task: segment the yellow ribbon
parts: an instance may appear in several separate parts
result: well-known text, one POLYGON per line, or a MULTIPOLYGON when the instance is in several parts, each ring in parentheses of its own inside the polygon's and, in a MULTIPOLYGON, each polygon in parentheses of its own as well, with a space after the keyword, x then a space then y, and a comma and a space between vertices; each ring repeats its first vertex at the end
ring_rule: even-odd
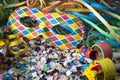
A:
POLYGON ((112 61, 113 60, 108 59, 110 58, 106 58, 101 60, 96 61, 96 63, 99 63, 101 65, 103 73, 104 73, 104 79, 107 80, 113 80, 116 76, 116 70, 114 65, 112 61))
POLYGON ((13 55, 18 56, 25 54, 25 51, 26 53, 28 48, 26 42, 24 41, 22 37, 20 37, 17 35, 9 35, 8 38, 9 42, 8 45, 8 49, 9 53, 13 55), (23 44, 24 46, 24 48, 22 49, 18 46, 22 44, 23 44), (14 51, 13 48, 14 48, 17 47, 18 51, 14 51))
MULTIPOLYGON (((98 64, 90 64, 89 68, 87 68, 84 72, 84 73, 88 79, 89 80, 99 80, 99 77, 100 75, 99 76, 97 75, 102 73, 102 70, 96 71, 98 70, 92 70, 90 69, 96 66, 101 66, 98 64)), ((100 80, 103 80, 105 79, 101 77, 101 79, 100 80)))
POLYGON ((19 2, 16 3, 4 5, 0 5, 0 8, 5 9, 5 8, 18 7, 26 3, 26 1, 22 1, 24 2, 21 2, 17 3, 19 2))
POLYGON ((46 6, 46 4, 44 0, 36 0, 32 1, 26 0, 27 1, 23 1, 21 2, 15 1, 15 3, 11 4, 9 4, 5 1, 4 0, 5 5, 2 5, 1 3, 0 8, 4 9, 7 8, 17 7, 21 6, 25 4, 27 4, 27 6, 36 7, 40 8, 39 7, 39 5, 41 9, 43 6, 46 6))
POLYGON ((0 40, 0 49, 3 48, 4 44, 5 46, 5 41, 4 40, 0 40))
POLYGON ((17 39, 20 37, 16 34, 13 35, 10 35, 6 37, 10 40, 13 39, 14 39, 18 38, 17 39))
POLYGON ((116 76, 116 72, 115 67, 112 61, 113 60, 108 59, 110 58, 104 58, 106 59, 99 60, 94 63, 90 64, 90 65, 84 72, 84 73, 88 79, 89 80, 113 80, 116 76), (91 69, 97 66, 101 66, 101 69, 99 70, 93 70, 91 69))
POLYGON ((63 7, 64 9, 64 6, 70 5, 68 6, 74 6, 74 8, 66 8, 65 6, 65 11, 69 11, 80 12, 90 12, 90 10, 86 8, 83 7, 83 5, 76 2, 66 2, 61 5, 62 6, 57 7, 60 11, 63 7))
POLYGON ((40 9, 44 6, 46 6, 46 4, 44 0, 37 0, 29 1, 31 0, 26 0, 27 6, 36 7, 40 8, 40 9))

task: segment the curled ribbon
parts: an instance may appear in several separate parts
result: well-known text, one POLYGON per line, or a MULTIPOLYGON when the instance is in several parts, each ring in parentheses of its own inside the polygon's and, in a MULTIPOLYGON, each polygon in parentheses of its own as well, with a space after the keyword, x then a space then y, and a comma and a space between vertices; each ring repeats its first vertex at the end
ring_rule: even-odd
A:
POLYGON ((43 8, 41 7, 46 6, 46 4, 44 0, 31 0, 33 1, 29 0, 26 0, 27 6, 30 7, 35 7, 39 5, 40 3, 40 8, 43 8))
POLYGON ((62 9, 66 9, 63 11, 69 11, 82 12, 86 13, 87 12, 91 12, 81 4, 80 4, 76 2, 66 2, 64 3, 55 9, 57 12, 61 12, 60 11, 62 9), (57 10, 59 9, 59 11, 57 10), (71 5, 72 5, 72 6, 71 7, 71 5))
POLYGON ((0 49, 3 48, 4 44, 5 46, 5 41, 4 40, 0 40, 0 49))
POLYGON ((8 45, 8 49, 9 53, 15 56, 19 56, 25 54, 23 53, 27 52, 27 47, 28 49, 26 42, 22 39, 24 38, 17 36, 19 35, 9 35, 8 38, 9 42, 8 45))

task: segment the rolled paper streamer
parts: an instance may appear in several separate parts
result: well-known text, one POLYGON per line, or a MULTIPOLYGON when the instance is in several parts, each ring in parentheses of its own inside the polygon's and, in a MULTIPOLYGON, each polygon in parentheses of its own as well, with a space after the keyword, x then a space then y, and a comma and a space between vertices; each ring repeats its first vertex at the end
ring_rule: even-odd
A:
POLYGON ((115 47, 120 48, 120 44, 117 42, 113 40, 98 40, 94 43, 106 42, 109 43, 111 47, 115 47))
POLYGON ((40 35, 41 35, 49 42, 53 45, 53 46, 58 47, 62 49, 68 49, 75 48, 84 37, 85 28, 82 24, 82 21, 78 18, 71 14, 60 13, 54 12, 53 13, 43 12, 39 11, 37 8, 33 8, 24 6, 16 9, 14 13, 9 17, 8 25, 11 30, 11 31, 20 36, 27 37, 25 38, 32 39, 38 37, 40 35))
POLYGON ((99 77, 99 73, 100 75, 102 72, 102 70, 100 65, 98 64, 91 64, 88 66, 87 67, 84 71, 84 73, 87 79, 86 80, 104 80, 102 76, 101 79, 99 79, 98 75, 99 77))
POLYGON ((98 55, 98 52, 94 50, 91 50, 87 48, 84 46, 82 46, 79 50, 80 54, 84 56, 93 60, 97 59, 98 55))
MULTIPOLYGON (((94 63, 91 63, 89 67, 84 71, 85 76, 89 79, 87 80, 111 80, 115 78, 117 73, 116 72, 115 66, 113 62, 111 62, 113 61, 108 58, 104 58, 106 59, 98 60, 94 63)), ((118 65, 117 66, 118 68, 118 65)))
POLYGON ((87 50, 85 55, 88 59, 89 58, 93 60, 97 59, 98 55, 98 52, 94 50, 89 50, 91 49, 87 50))
POLYGON ((110 80, 115 78, 117 73, 116 72, 115 66, 113 62, 111 62, 113 61, 108 58, 106 58, 101 60, 96 61, 97 64, 101 64, 99 65, 103 68, 102 69, 104 75, 104 79, 106 80, 110 80))
MULTIPOLYGON (((112 59, 114 60, 120 58, 120 53, 118 52, 113 52, 113 56, 112 59)), ((103 53, 98 53, 101 54, 103 53)))
POLYGON ((111 46, 106 42, 102 42, 97 44, 92 45, 91 49, 94 50, 98 51, 98 58, 96 59, 101 59, 105 58, 109 57, 108 58, 112 59, 113 55, 111 46))

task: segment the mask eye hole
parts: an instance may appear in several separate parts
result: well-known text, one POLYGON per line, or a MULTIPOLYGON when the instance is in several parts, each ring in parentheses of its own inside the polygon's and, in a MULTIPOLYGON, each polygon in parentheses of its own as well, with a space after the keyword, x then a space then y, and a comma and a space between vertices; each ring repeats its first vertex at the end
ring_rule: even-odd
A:
POLYGON ((22 18, 21 16, 20 21, 24 26, 29 27, 34 27, 39 25, 38 21, 31 17, 27 16, 23 17, 22 18))
POLYGON ((60 25, 55 25, 52 29, 55 34, 63 35, 67 35, 72 33, 73 31, 70 27, 70 26, 63 24, 58 24, 60 25))

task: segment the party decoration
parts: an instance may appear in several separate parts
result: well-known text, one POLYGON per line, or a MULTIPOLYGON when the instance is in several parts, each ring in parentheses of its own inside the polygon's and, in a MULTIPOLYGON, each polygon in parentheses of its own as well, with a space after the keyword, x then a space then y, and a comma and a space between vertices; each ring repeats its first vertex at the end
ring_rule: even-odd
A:
POLYGON ((90 65, 84 72, 86 76, 88 79, 89 80, 110 80, 115 78, 116 76, 116 69, 114 63, 112 62, 113 61, 108 58, 104 58, 106 59, 99 60, 94 63, 90 64, 90 65))
POLYGON ((79 49, 79 52, 81 55, 91 59, 94 60, 98 58, 98 51, 86 48, 87 47, 83 46, 79 49))
POLYGON ((9 54, 16 56, 20 56, 25 54, 26 53, 28 48, 27 44, 23 39, 23 38, 18 36, 18 35, 13 34, 12 36, 12 34, 8 36, 9 43, 8 44, 8 50, 9 54))
POLYGON ((83 40, 84 36, 84 34, 85 30, 83 25, 82 24, 81 20, 74 16, 70 14, 60 13, 55 12, 51 13, 46 12, 42 12, 35 8, 33 8, 24 6, 16 9, 14 13, 9 17, 8 25, 12 32, 19 35, 19 36, 23 36, 29 39, 31 39, 35 38, 40 35, 43 35, 44 38, 54 46, 56 47, 60 47, 62 49, 68 49, 76 47, 79 43, 79 41, 83 40))
POLYGON ((92 45, 91 49, 94 50, 98 51, 99 53, 98 54, 98 58, 97 59, 110 58, 111 60, 113 56, 113 52, 111 46, 106 42, 100 42, 100 43, 92 45))

